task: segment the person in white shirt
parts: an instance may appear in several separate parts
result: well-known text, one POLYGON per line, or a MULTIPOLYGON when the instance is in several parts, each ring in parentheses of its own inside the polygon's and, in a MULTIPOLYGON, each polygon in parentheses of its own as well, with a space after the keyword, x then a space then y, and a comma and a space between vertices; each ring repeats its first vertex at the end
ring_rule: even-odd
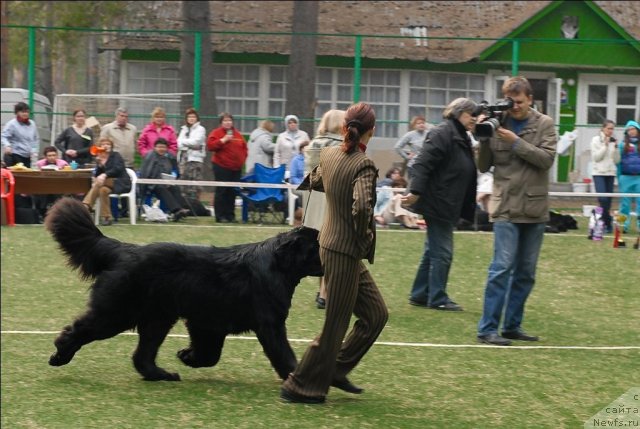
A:
POLYGON ((285 118, 286 130, 278 135, 273 158, 273 166, 277 167, 285 163, 288 172, 290 162, 293 157, 299 153, 299 147, 301 142, 311 140, 306 132, 299 129, 299 121, 297 116, 293 115, 287 115, 285 118))
MULTIPOLYGON (((592 175, 596 193, 614 193, 614 180, 617 173, 617 168, 614 159, 615 153, 617 149, 617 143, 613 135, 615 124, 612 120, 606 119, 598 135, 594 136, 591 142, 591 147, 592 175)), ((611 233, 613 228, 612 223, 612 217, 610 213, 612 197, 599 197, 598 201, 603 210, 602 218, 605 224, 606 232, 611 233)))
MULTIPOLYGON (((180 174, 180 178, 184 180, 203 180, 203 163, 206 153, 206 131, 204 127, 200 125, 198 112, 193 108, 188 108, 185 113, 185 124, 181 127, 179 135, 177 139, 178 145, 178 159, 180 174)), ((187 197, 199 200, 201 191, 201 186, 181 186, 183 195, 187 197)))

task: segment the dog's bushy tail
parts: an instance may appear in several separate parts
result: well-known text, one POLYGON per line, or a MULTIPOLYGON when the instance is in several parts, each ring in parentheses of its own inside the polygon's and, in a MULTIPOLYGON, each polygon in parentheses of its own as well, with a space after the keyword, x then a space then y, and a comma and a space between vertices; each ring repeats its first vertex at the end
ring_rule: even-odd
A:
POLYGON ((58 200, 48 213, 45 219, 45 225, 54 238, 58 242, 61 249, 68 257, 68 264, 79 271, 82 277, 86 279, 95 277, 110 266, 121 255, 123 244, 116 240, 104 236, 99 229, 95 226, 91 215, 83 203, 73 198, 65 197, 58 200))

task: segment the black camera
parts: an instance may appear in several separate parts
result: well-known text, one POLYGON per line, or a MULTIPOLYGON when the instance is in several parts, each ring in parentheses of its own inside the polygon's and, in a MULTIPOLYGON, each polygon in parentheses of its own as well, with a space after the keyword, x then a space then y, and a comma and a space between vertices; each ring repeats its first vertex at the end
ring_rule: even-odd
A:
POLYGON ((493 105, 490 105, 487 101, 483 101, 478 104, 472 115, 476 117, 483 114, 487 117, 482 122, 475 125, 475 136, 481 138, 492 137, 494 132, 501 124, 501 120, 503 112, 513 107, 513 101, 509 96, 493 105))

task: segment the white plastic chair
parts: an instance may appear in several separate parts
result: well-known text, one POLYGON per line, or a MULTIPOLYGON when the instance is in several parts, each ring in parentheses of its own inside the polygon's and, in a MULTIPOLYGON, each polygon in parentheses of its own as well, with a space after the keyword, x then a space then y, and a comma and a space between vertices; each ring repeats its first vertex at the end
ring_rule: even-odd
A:
MULTIPOLYGON (((131 188, 129 192, 120 194, 114 194, 116 193, 109 194, 109 198, 118 198, 116 199, 124 198, 128 198, 130 225, 136 225, 137 208, 136 203, 136 190, 137 176, 134 170, 126 168, 127 173, 131 180, 131 188)), ((95 224, 98 225, 100 218, 100 199, 97 199, 95 206, 95 224)))

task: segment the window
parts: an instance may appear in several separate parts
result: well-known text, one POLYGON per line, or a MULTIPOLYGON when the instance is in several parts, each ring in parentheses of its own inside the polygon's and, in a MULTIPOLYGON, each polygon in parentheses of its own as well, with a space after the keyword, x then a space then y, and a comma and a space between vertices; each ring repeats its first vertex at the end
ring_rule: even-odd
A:
POLYGON ((628 120, 636 119, 640 113, 640 85, 635 85, 627 83, 599 84, 588 84, 586 101, 587 119, 587 124, 602 124, 604 120, 609 119, 613 120, 617 126, 624 126, 628 120))
POLYGON ((318 68, 316 71, 316 102, 315 115, 317 124, 325 112, 331 109, 345 109, 353 103, 353 70, 345 69, 318 68))
POLYGON ((475 75, 411 71, 409 79, 409 117, 424 116, 429 123, 439 123, 442 119, 442 113, 447 104, 459 97, 469 98, 477 102, 482 101, 485 96, 485 77, 481 75, 475 75))
POLYGON ((380 137, 398 137, 398 124, 400 108, 400 71, 390 70, 363 70, 361 76, 361 91, 360 100, 371 104, 376 114, 376 127, 375 136, 380 137))
POLYGON ((216 92, 217 105, 220 112, 225 111, 231 113, 234 117, 234 127, 245 133, 250 132, 257 127, 259 110, 259 93, 260 79, 259 66, 253 65, 216 65, 215 70, 216 92))

